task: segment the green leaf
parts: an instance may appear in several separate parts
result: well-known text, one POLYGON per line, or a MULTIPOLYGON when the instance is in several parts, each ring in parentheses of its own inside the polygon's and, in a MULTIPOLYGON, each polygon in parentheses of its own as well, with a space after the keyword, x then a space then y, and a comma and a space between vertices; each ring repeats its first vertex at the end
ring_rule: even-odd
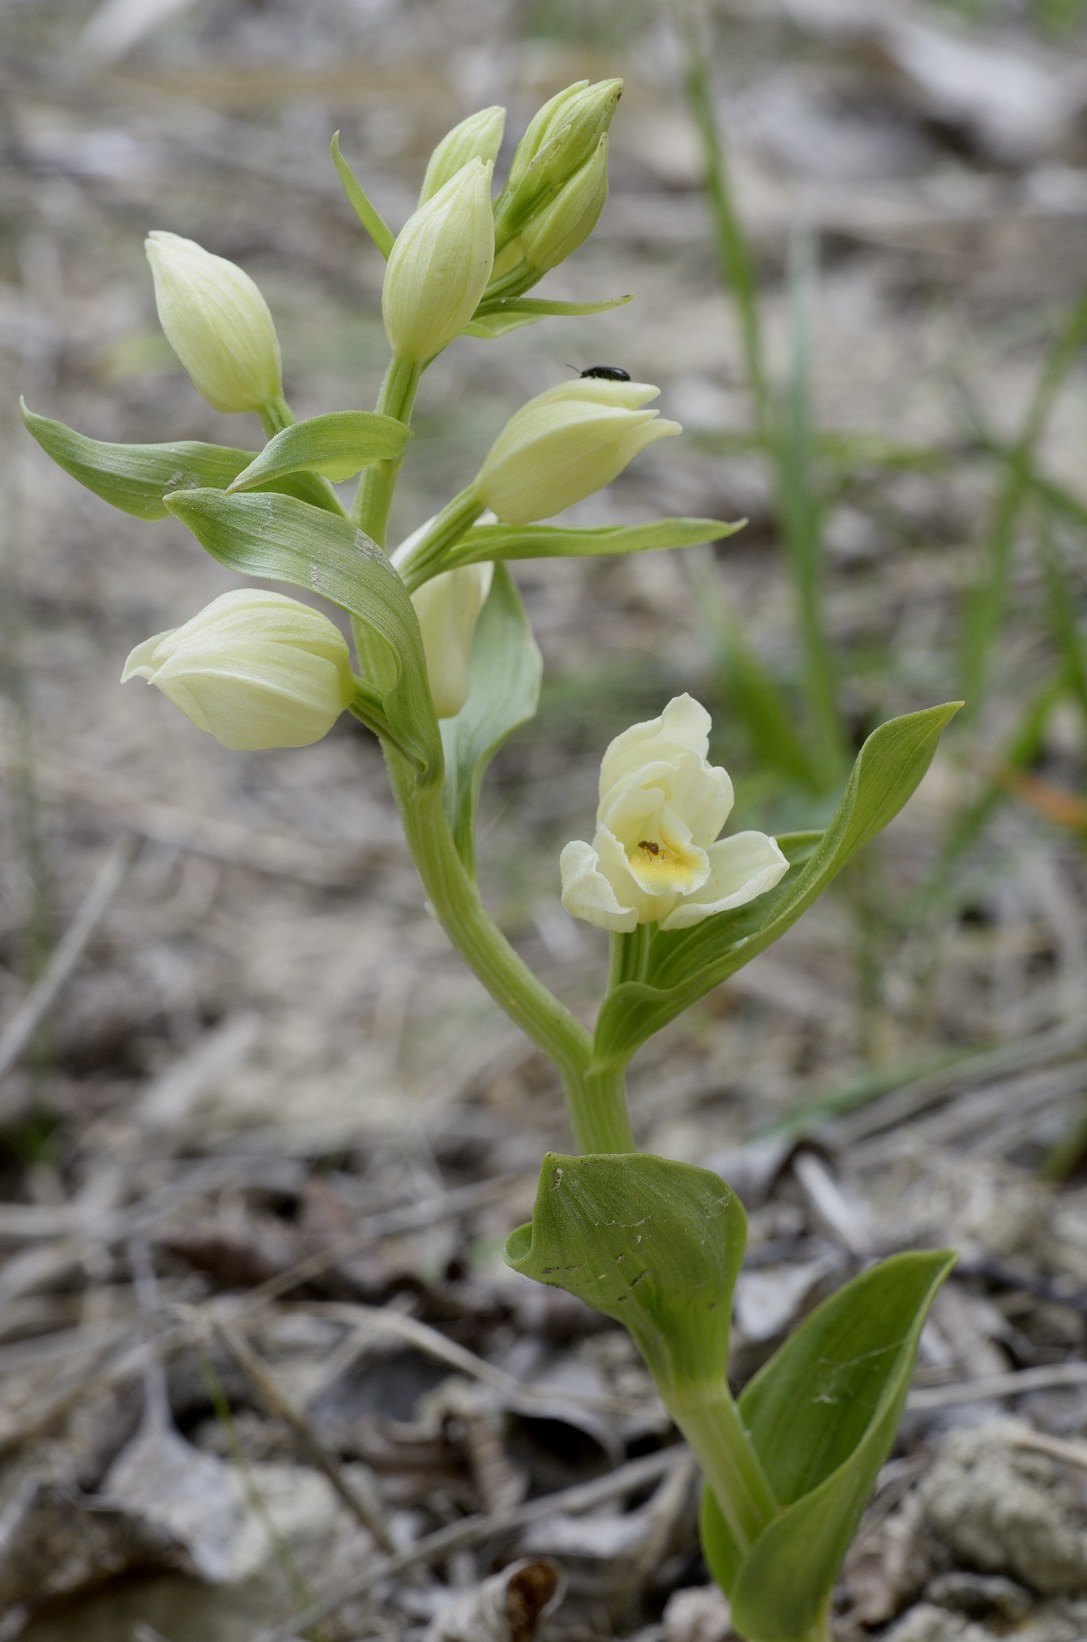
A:
MULTIPOLYGON (((96 441, 59 422, 36 414, 20 401, 24 425, 49 456, 84 487, 124 512, 145 520, 164 519, 169 513, 163 497, 168 493, 195 488, 225 489, 253 460, 254 452, 192 441, 182 441, 153 444, 127 444, 96 441)), ((288 492, 319 507, 335 508, 336 503, 316 480, 301 475, 267 482, 265 487, 288 492)))
POLYGON ((816 1634, 827 1609, 837 1572, 895 1436, 908 1391, 922 1326, 936 1291, 954 1264, 954 1254, 941 1252, 900 1254, 866 1271, 836 1293, 814 1313, 749 1384, 739 1400, 740 1413, 782 1511, 742 1556, 712 1494, 703 1493, 702 1542, 711 1571, 729 1597, 734 1626, 750 1642, 794 1642, 816 1634))
POLYGON ((369 199, 355 177, 351 168, 341 151, 338 131, 331 140, 331 155, 346 196, 361 224, 385 259, 389 256, 395 237, 378 210, 369 199))
POLYGON ((524 311, 520 308, 511 305, 510 309, 485 315, 478 315, 467 324, 461 334, 484 340, 495 340, 520 329, 539 322, 544 316, 540 314, 524 311))
POLYGON ((486 339, 493 339, 550 316, 568 317, 590 315, 612 310, 633 301, 633 293, 614 299, 602 299, 590 302, 569 302, 517 297, 481 302, 471 322, 465 327, 464 334, 486 339))
POLYGON ((534 718, 538 703, 542 662, 516 586, 504 566, 496 565, 491 588, 477 625, 470 659, 468 696, 458 715, 440 722, 445 755, 445 803, 458 851, 469 870, 474 872, 474 820, 484 772, 500 747, 517 728, 534 718))
POLYGON ((736 1194, 716 1173, 649 1154, 604 1154, 573 1157, 550 1154, 544 1159, 532 1222, 513 1231, 506 1244, 506 1260, 518 1272, 569 1292, 629 1329, 656 1378, 664 1384, 706 1379, 708 1370, 723 1373, 728 1351, 732 1294, 742 1262, 746 1238, 746 1215, 736 1194))
POLYGON ((900 717, 878 728, 865 743, 855 763, 841 801, 816 850, 801 868, 798 863, 774 889, 743 907, 711 917, 686 930, 669 932, 653 929, 644 981, 626 981, 610 992, 600 1013, 595 1040, 597 1058, 624 1060, 656 1031, 784 934, 862 846, 879 833, 899 811, 920 782, 931 761, 940 734, 960 704, 950 703, 900 717))
POLYGON ((238 574, 289 583, 328 600, 351 614, 365 628, 371 675, 365 682, 379 693, 393 735, 408 756, 429 776, 441 769, 441 746, 428 687, 418 623, 406 589, 381 549, 348 521, 283 495, 252 493, 233 495, 206 489, 170 494, 166 499, 169 510, 182 520, 214 559, 238 574))
POLYGON ((486 524, 473 526, 449 551, 442 565, 443 569, 473 562, 563 557, 606 556, 691 546, 702 542, 722 540, 742 529, 747 520, 730 523, 711 519, 673 517, 634 527, 611 526, 580 529, 539 525, 517 526, 486 524))
POLYGON ((230 491, 250 490, 301 470, 312 470, 337 483, 350 478, 372 461, 400 457, 410 436, 410 428, 392 417, 368 412, 338 412, 321 415, 283 428, 232 482, 230 491))

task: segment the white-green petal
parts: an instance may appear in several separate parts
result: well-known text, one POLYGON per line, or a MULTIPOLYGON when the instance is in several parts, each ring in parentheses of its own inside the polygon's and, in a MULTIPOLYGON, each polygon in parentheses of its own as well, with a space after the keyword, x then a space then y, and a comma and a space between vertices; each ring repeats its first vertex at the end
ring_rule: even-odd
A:
POLYGON ((710 846, 708 853, 710 869, 709 877, 699 890, 681 900, 661 923, 662 930, 685 929, 714 914, 744 905, 772 888, 788 872, 789 863, 774 839, 755 830, 733 835, 710 846))
POLYGON ((618 932, 630 932, 638 922, 637 909, 620 905, 611 882, 598 870, 598 852, 584 841, 573 841, 565 846, 560 857, 560 869, 562 884, 562 904, 571 915, 586 920, 595 926, 618 932))
POLYGON ((641 768, 658 761, 672 762, 678 748, 687 748, 705 759, 709 744, 710 714, 687 693, 672 699, 657 718, 630 727, 611 742, 602 759, 599 791, 602 799, 616 783, 637 773, 641 768))

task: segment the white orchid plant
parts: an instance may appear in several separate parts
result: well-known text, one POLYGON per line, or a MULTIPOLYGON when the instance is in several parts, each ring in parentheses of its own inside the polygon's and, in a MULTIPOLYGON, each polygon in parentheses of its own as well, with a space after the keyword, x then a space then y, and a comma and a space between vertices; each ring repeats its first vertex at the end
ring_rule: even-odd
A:
POLYGON ((516 1271, 568 1290, 629 1329, 705 1475, 702 1536, 708 1565, 730 1598, 735 1628, 751 1642, 813 1642, 826 1636, 833 1580, 898 1425, 924 1315, 952 1260, 945 1251, 901 1253, 865 1271, 811 1315, 735 1401, 727 1382, 730 1302, 745 1247, 745 1216, 736 1195, 717 1173, 638 1151, 627 1111, 625 1071, 638 1046, 784 933, 845 863, 895 815, 923 776, 954 703, 887 722, 866 741, 829 827, 774 840, 755 830, 721 835, 734 799, 729 775, 708 762, 710 715, 686 694, 617 737, 603 755, 595 835, 562 850, 561 897, 569 913, 610 932, 612 961, 591 1028, 528 969, 491 918, 476 885, 473 832, 481 784, 491 758, 536 709, 542 663, 508 564, 522 559, 664 550, 720 539, 739 527, 712 519, 671 518, 629 527, 575 528, 540 523, 610 482, 646 446, 681 430, 648 407, 660 391, 613 369, 549 388, 513 414, 463 491, 392 551, 387 524, 420 379, 433 358, 462 335, 492 338, 547 316, 597 313, 627 298, 578 304, 525 295, 591 233, 607 196, 607 135, 622 87, 609 81, 571 85, 542 107, 517 145, 504 187, 491 199, 505 111, 490 107, 455 127, 433 153, 416 210, 395 237, 333 143, 333 157, 350 203, 385 264, 382 310, 392 357, 373 411, 331 412, 296 423, 283 396, 279 341, 266 301, 241 268, 172 233, 154 232, 147 243, 161 324, 196 387, 218 411, 258 414, 266 436, 261 450, 188 442, 128 446, 97 441, 23 408, 27 427, 56 463, 108 502, 147 521, 173 515, 231 573, 295 586, 348 614, 355 646, 313 605, 251 586, 225 593, 180 626, 136 645, 122 676, 144 678, 227 748, 297 747, 321 738, 346 711, 380 739, 408 843, 430 905, 478 979, 554 1064, 566 1094, 575 1150, 545 1158, 533 1221, 510 1235, 506 1256, 516 1271), (349 504, 335 487, 361 474, 349 504))

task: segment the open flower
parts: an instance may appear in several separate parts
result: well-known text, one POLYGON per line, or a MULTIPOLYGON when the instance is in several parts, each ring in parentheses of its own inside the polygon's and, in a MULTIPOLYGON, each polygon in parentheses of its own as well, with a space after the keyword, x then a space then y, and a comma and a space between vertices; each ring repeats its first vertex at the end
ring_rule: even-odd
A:
POLYGON ((681 432, 681 425, 643 407, 660 393, 654 385, 633 382, 582 378, 544 391, 515 412, 492 445, 473 484, 477 497, 505 523, 520 524, 550 517, 611 482, 641 450, 654 441, 681 432))
POLYGON ((709 713, 686 693, 673 699, 658 718, 632 726, 612 741, 602 760, 597 825, 593 845, 574 840, 563 849, 560 861, 563 906, 573 915, 606 929, 629 933, 638 923, 659 923, 664 930, 683 929, 719 912, 743 905, 774 886, 788 869, 788 863, 774 839, 753 830, 718 839, 733 804, 733 786, 726 771, 707 763, 709 713))
POLYGON ((234 750, 305 746, 324 737, 350 702, 356 690, 346 640, 330 620, 321 613, 285 595, 247 587, 221 595, 181 627, 149 638, 131 652, 122 675, 122 683, 139 676, 162 691, 197 727, 213 735, 224 746, 234 750))

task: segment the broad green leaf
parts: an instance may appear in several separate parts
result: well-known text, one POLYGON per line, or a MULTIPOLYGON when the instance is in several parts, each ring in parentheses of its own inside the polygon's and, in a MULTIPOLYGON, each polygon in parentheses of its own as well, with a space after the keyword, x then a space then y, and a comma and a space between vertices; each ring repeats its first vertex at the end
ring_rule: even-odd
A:
POLYGON ((281 429, 228 487, 233 491, 252 489, 301 470, 312 470, 337 483, 351 478, 366 465, 376 460, 400 457, 410 436, 410 428, 392 417, 367 412, 338 412, 321 415, 281 429))
POLYGON ((596 1053, 599 1059, 625 1059, 660 1028, 784 934, 862 846, 879 833, 899 811, 920 782, 931 761, 940 733, 960 705, 952 702, 894 719, 876 730, 862 746, 839 805, 816 850, 802 867, 798 863, 774 889, 743 907, 711 917, 685 931, 652 933, 645 981, 626 981, 608 993, 596 1029, 596 1053))
MULTIPOLYGON (((169 514, 163 497, 168 493, 195 488, 225 489, 253 460, 254 452, 192 441, 182 441, 153 444, 125 444, 94 440, 55 420, 34 414, 21 400, 24 425, 49 456, 84 487, 124 512, 145 520, 163 519, 169 514)), ((319 482, 304 474, 267 482, 267 487, 294 495, 319 507, 336 508, 338 504, 319 482)))
POLYGON ((516 1271, 574 1294, 596 1310, 622 1323, 634 1338, 656 1378, 664 1385, 706 1380, 707 1370, 724 1373, 728 1350, 732 1294, 742 1262, 746 1238, 746 1215, 736 1194, 716 1173, 648 1154, 606 1154, 572 1157, 550 1154, 544 1159, 532 1222, 515 1230, 506 1242, 506 1260, 516 1271))
POLYGON ((405 587, 383 552, 366 535, 347 521, 288 497, 265 493, 228 494, 207 489, 172 493, 166 503, 216 560, 236 573, 291 584, 329 600, 352 615, 368 633, 367 659, 374 670, 366 682, 380 694, 395 739, 420 768, 431 775, 441 769, 440 742, 429 691, 418 623, 405 587))
POLYGON ((385 259, 389 256, 395 236, 358 182, 340 147, 338 131, 331 140, 331 155, 345 193, 359 221, 385 259))
POLYGON ((922 1326, 937 1289, 953 1266, 954 1254, 941 1252, 900 1254, 865 1272, 837 1292, 810 1317, 750 1383, 739 1400, 741 1415, 774 1493, 784 1508, 743 1556, 710 1492, 704 1491, 701 1530, 704 1550, 712 1573, 729 1596, 735 1628, 750 1642, 794 1642, 815 1634, 828 1606, 837 1572, 895 1436, 906 1399, 922 1326))
POLYGON ((474 820, 485 769, 505 740, 536 713, 543 665, 517 589, 508 571, 499 563, 476 628, 470 660, 468 697, 457 716, 440 721, 445 757, 445 803, 458 850, 469 871, 474 871, 474 820))
POLYGON ((613 526, 581 529, 540 525, 512 526, 501 524, 475 525, 460 538, 443 561, 443 569, 474 562, 563 557, 608 556, 688 546, 727 538, 745 526, 746 520, 731 523, 708 519, 677 517, 631 527, 613 526))
POLYGON ((568 317, 590 315, 612 310, 633 301, 633 294, 628 294, 618 298, 579 303, 519 297, 481 301, 472 320, 465 328, 464 334, 486 339, 493 339, 547 317, 556 316, 568 317))

